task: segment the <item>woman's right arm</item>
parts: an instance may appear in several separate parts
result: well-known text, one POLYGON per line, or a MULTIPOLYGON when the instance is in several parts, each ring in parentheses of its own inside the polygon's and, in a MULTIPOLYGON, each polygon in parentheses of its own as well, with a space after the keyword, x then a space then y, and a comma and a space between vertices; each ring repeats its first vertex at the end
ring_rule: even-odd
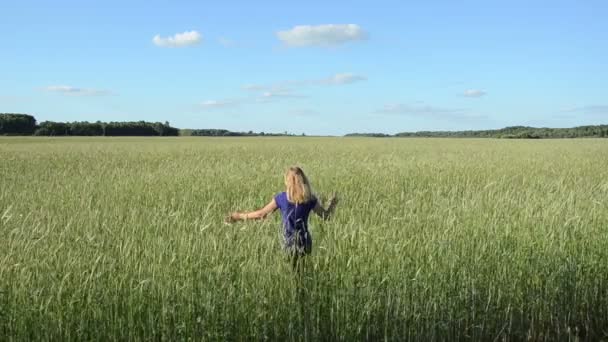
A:
POLYGON ((338 200, 336 194, 333 194, 329 201, 329 204, 326 210, 322 205, 321 205, 319 201, 317 201, 316 205, 313 209, 314 212, 323 219, 325 220, 329 220, 333 214, 335 210, 338 200))
POLYGON ((264 219, 278 208, 274 197, 267 205, 260 209, 255 211, 247 212, 234 212, 224 219, 226 223, 231 223, 239 221, 243 221, 253 219, 264 219))

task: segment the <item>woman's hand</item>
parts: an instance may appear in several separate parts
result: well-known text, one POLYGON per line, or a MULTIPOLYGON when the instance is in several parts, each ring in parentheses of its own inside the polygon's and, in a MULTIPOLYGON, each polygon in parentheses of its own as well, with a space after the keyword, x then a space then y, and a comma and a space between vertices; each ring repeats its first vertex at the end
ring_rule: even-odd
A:
POLYGON ((329 199, 329 204, 327 205, 331 206, 329 207, 337 205, 338 201, 339 203, 339 199, 336 192, 332 193, 329 199))
POLYGON ((227 224, 235 223, 236 222, 240 220, 240 214, 239 212, 235 212, 230 214, 226 217, 225 218, 224 222, 227 224))
POLYGON ((323 219, 325 220, 329 220, 335 210, 335 208, 338 202, 338 198, 336 193, 335 192, 330 195, 327 206, 327 208, 325 208, 321 205, 321 201, 317 201, 316 205, 313 209, 314 212, 323 219))
POLYGON ((249 212, 234 212, 227 216, 224 221, 227 224, 233 223, 238 221, 255 220, 263 219, 276 210, 278 207, 274 199, 274 197, 266 206, 258 210, 249 212))

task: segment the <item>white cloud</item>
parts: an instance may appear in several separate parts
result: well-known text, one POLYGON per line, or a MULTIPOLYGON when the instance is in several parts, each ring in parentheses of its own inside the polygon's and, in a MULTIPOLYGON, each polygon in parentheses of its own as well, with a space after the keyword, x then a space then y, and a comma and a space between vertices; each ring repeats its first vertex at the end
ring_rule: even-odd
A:
POLYGON ((267 98, 274 97, 293 98, 298 97, 303 97, 302 95, 292 94, 294 93, 283 91, 267 91, 269 92, 264 92, 261 96, 267 98))
POLYGON ((233 47, 236 45, 234 41, 225 37, 219 37, 218 40, 219 44, 225 47, 233 47))
POLYGON ((482 90, 474 89, 469 89, 464 91, 463 96, 473 98, 478 98, 483 96, 486 95, 486 92, 482 90))
POLYGON ((198 108, 205 110, 225 109, 235 107, 242 105, 246 105, 258 103, 268 103, 284 99, 297 98, 305 98, 306 96, 293 93, 289 91, 266 91, 258 95, 249 97, 235 98, 230 99, 214 100, 213 99, 204 101, 198 104, 198 108))
POLYGON ((588 105, 586 106, 582 106, 567 108, 561 111, 564 111, 562 112, 577 113, 582 113, 588 115, 608 115, 608 105, 588 105))
POLYGON ((285 81, 277 83, 268 85, 256 84, 251 84, 243 86, 242 89, 250 92, 257 93, 255 92, 263 94, 266 93, 291 93, 294 87, 303 85, 302 81, 285 81))
POLYGON ((417 105, 395 104, 387 104, 381 109, 377 112, 383 113, 394 114, 419 115, 423 115, 452 114, 460 112, 456 109, 451 109, 438 107, 427 105, 417 105))
POLYGON ((297 80, 291 80, 283 81, 269 85, 253 84, 246 85, 242 87, 245 90, 255 92, 263 92, 282 93, 291 92, 293 88, 318 85, 342 85, 368 80, 365 76, 358 75, 351 73, 339 73, 323 79, 297 80))
POLYGON ((154 44, 160 47, 183 47, 190 46, 198 44, 202 41, 202 36, 199 32, 195 31, 187 31, 182 33, 178 33, 173 36, 163 38, 159 35, 154 36, 153 40, 154 44))
POLYGON ((294 109, 292 110, 291 110, 287 113, 291 114, 295 116, 301 116, 305 117, 312 116, 319 114, 317 111, 310 109, 294 109))
POLYGON ((267 85, 261 84, 249 84, 242 86, 242 89, 253 93, 254 95, 239 99, 219 100, 209 100, 199 104, 204 108, 208 109, 238 105, 238 104, 267 103, 283 99, 306 98, 307 96, 296 93, 300 88, 308 86, 328 86, 349 84, 361 81, 367 80, 366 77, 352 73, 339 73, 323 79, 297 80, 289 80, 267 85))
POLYGON ((265 91, 269 89, 269 87, 264 85, 254 84, 249 84, 242 87, 244 90, 257 92, 258 91, 265 91))
POLYGON ((226 107, 235 106, 237 105, 242 101, 230 99, 226 99, 224 100, 207 100, 201 103, 200 106, 205 109, 225 108, 226 107))
POLYGON ((422 104, 412 105, 396 103, 398 104, 388 104, 376 112, 383 114, 397 114, 441 120, 471 120, 475 121, 487 119, 484 115, 474 115, 466 112, 466 110, 454 108, 448 108, 422 104))
POLYGON ((319 81, 324 84, 338 85, 354 83, 359 81, 363 81, 367 80, 367 78, 363 76, 358 75, 351 73, 341 73, 333 76, 327 79, 319 81))
POLYGON ((291 93, 293 92, 287 91, 267 91, 263 93, 262 93, 260 97, 257 99, 257 102, 269 102, 273 100, 283 99, 288 98, 304 98, 307 96, 291 93))
POLYGON ((289 30, 279 31, 276 34, 279 40, 283 42, 286 46, 297 47, 317 46, 322 47, 329 47, 341 45, 353 41, 360 41, 368 38, 368 34, 356 24, 326 24, 316 26, 304 25, 296 26, 289 30))
POLYGON ((45 91, 52 92, 61 93, 66 95, 79 96, 95 96, 110 95, 111 91, 98 89, 82 88, 75 87, 63 85, 51 85, 53 86, 48 86, 44 88, 45 91))

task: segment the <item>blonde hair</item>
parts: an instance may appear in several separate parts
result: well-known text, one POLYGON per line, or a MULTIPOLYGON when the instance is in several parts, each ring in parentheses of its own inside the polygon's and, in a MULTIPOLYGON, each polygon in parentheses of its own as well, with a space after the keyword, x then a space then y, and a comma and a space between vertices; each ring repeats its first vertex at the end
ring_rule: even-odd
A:
POLYGON ((313 196, 311 187, 310 183, 308 179, 301 168, 296 166, 292 166, 286 171, 284 176, 286 188, 287 197, 288 201, 292 203, 299 204, 305 203, 311 200, 313 196))

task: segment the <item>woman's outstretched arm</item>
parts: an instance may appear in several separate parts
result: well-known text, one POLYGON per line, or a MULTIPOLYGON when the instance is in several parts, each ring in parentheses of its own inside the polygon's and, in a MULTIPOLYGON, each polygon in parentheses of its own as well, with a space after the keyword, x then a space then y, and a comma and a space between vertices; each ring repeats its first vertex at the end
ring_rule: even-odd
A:
POLYGON ((273 212, 278 208, 274 198, 267 204, 267 205, 260 209, 255 211, 247 212, 235 212, 229 215, 225 220, 227 223, 231 223, 244 220, 255 219, 263 219, 273 212))
POLYGON ((338 198, 336 194, 334 193, 329 200, 329 204, 326 210, 317 200, 317 203, 313 210, 316 214, 325 220, 329 220, 335 211, 336 206, 338 202, 338 198))

